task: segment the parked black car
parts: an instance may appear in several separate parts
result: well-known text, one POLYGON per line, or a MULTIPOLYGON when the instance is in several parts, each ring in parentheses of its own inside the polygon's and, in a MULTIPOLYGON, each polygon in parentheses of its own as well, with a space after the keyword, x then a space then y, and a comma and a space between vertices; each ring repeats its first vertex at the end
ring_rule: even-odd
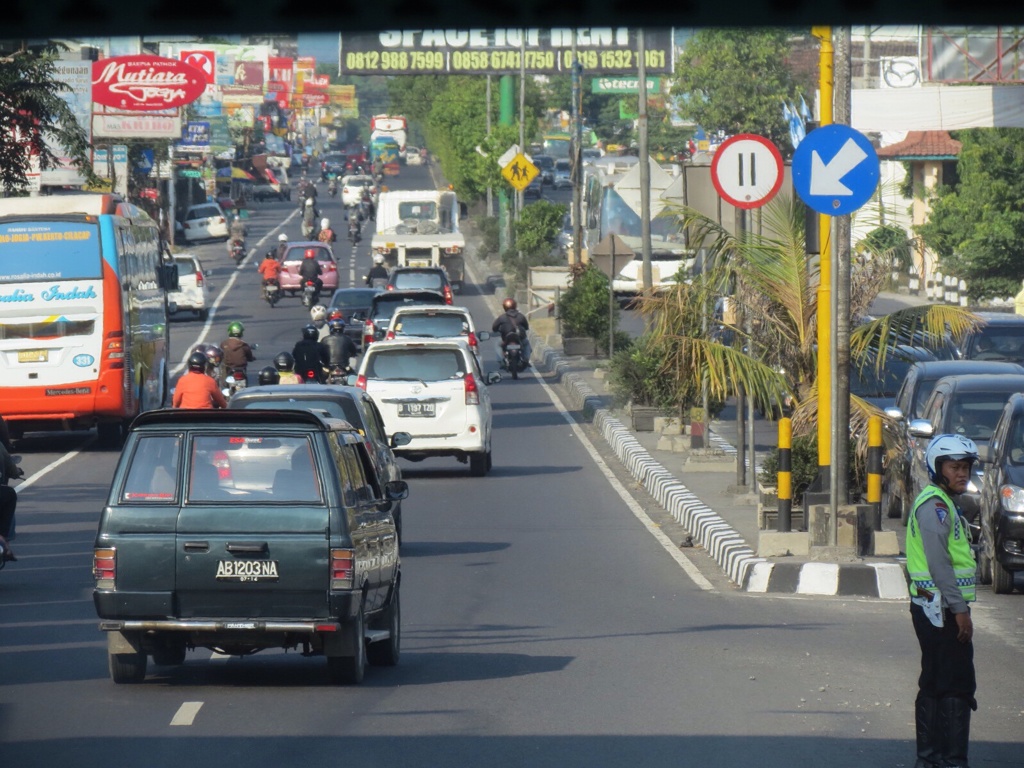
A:
POLYGON ((910 480, 910 468, 916 440, 907 430, 908 423, 923 416, 925 406, 937 382, 945 376, 975 374, 1024 374, 1024 367, 1013 363, 958 360, 928 360, 914 363, 907 371, 892 406, 885 408, 886 414, 896 421, 901 444, 905 448, 899 453, 890 457, 886 465, 883 481, 882 510, 891 518, 903 518, 907 514, 914 499, 909 496, 910 480))
POLYGON ((961 345, 962 356, 966 359, 1024 363, 1024 316, 1006 313, 986 312, 978 312, 978 316, 982 318, 983 324, 966 335, 961 345))
MULTIPOLYGON (((978 374, 945 377, 937 382, 924 410, 923 417, 909 422, 908 433, 916 439, 910 461, 910 484, 906 516, 913 501, 929 481, 924 456, 932 437, 939 434, 956 433, 971 439, 981 448, 987 447, 1000 416, 1010 396, 1024 391, 1024 375, 996 375, 978 374)), ((982 460, 975 463, 974 475, 958 502, 973 528, 977 526, 979 496, 987 463, 982 460)))
POLYGON ((377 476, 364 439, 346 422, 298 410, 178 410, 149 411, 134 420, 113 478, 106 505, 101 514, 93 558, 94 602, 107 642, 110 675, 116 684, 143 681, 149 656, 161 667, 182 664, 188 650, 201 647, 242 657, 267 648, 301 649, 303 655, 325 655, 329 675, 338 682, 361 683, 366 664, 395 665, 400 653, 400 562, 392 506, 409 493, 406 482, 384 482, 377 476))
POLYGON ((888 408, 895 403, 898 391, 906 374, 912 365, 918 362, 935 360, 935 356, 927 349, 905 345, 900 345, 886 352, 883 366, 878 366, 876 355, 868 355, 860 365, 851 362, 850 371, 850 393, 882 409, 888 408))
POLYGON ((1008 594, 1013 591, 1015 574, 1024 570, 1024 393, 1011 396, 1004 408, 991 441, 981 452, 987 466, 980 499, 980 518, 979 569, 982 583, 991 583, 996 594, 1008 594))
POLYGON ((397 307, 408 305, 447 305, 444 294, 434 290, 395 290, 383 292, 372 298, 370 311, 364 325, 363 348, 375 341, 384 339, 390 324, 390 320, 397 307))

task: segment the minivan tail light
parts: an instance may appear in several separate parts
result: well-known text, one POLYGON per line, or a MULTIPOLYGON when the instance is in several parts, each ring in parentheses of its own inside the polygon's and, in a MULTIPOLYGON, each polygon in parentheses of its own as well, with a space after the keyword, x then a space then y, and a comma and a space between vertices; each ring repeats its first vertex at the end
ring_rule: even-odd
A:
POLYGON ((360 374, 357 377, 355 384, 356 387, 361 389, 365 391, 367 388, 367 379, 365 375, 360 374))
POLYGON ((467 372, 464 377, 465 405, 480 405, 478 385, 473 374, 467 372))
POLYGON ((203 274, 201 270, 197 270, 195 275, 197 286, 202 286, 204 282, 203 274))
POLYGON ((337 590, 353 589, 354 581, 354 550, 339 548, 330 550, 330 568, 331 576, 330 589, 337 590))
POLYGON ((394 340, 396 337, 395 333, 393 330, 389 330, 385 336, 385 340, 394 340))
POLYGON ((93 574, 96 581, 96 587, 100 589, 115 589, 116 567, 116 548, 95 548, 94 555, 93 574))
POLYGON ((368 320, 364 322, 363 333, 363 341, 364 347, 370 344, 374 341, 375 331, 374 324, 368 320))
POLYGON ((449 305, 453 304, 453 293, 451 288, 449 285, 445 285, 443 289, 444 293, 445 302, 449 305))
POLYGON ((471 332, 468 335, 467 340, 469 345, 473 350, 478 349, 479 343, 475 333, 471 332))

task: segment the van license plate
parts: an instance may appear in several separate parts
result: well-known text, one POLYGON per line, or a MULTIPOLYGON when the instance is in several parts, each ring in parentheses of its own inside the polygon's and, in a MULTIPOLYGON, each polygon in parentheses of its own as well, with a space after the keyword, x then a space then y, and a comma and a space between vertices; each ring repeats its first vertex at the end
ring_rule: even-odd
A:
POLYGON ((41 350, 22 350, 18 351, 18 363, 40 363, 48 361, 48 350, 43 349, 41 350))
POLYGON ((400 403, 398 406, 398 417, 435 417, 435 403, 400 403))
POLYGON ((245 582, 276 581, 279 579, 278 561, 268 560, 219 560, 215 579, 222 581, 245 582))

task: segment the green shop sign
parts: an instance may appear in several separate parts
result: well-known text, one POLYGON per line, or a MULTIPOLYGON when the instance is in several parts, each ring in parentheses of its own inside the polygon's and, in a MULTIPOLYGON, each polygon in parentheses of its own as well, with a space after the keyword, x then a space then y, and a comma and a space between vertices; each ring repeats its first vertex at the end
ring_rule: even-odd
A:
MULTIPOLYGON (((639 93, 639 77, 610 77, 598 77, 592 78, 592 93, 596 94, 619 93, 639 93)), ((648 77, 646 80, 648 93, 655 93, 660 92, 660 77, 648 77)))

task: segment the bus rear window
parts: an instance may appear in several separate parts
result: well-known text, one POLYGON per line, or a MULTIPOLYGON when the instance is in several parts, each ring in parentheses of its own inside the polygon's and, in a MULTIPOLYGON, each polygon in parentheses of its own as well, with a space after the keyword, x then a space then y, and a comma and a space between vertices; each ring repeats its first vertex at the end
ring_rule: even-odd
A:
POLYGON ((26 339, 43 340, 79 336, 91 336, 95 331, 95 320, 69 320, 65 318, 35 322, 4 323, 0 320, 0 340, 11 340, 26 339))
POLYGON ((33 221, 19 220, 0 222, 0 284, 56 280, 95 279, 102 277, 102 272, 98 225, 80 221, 33 221))

